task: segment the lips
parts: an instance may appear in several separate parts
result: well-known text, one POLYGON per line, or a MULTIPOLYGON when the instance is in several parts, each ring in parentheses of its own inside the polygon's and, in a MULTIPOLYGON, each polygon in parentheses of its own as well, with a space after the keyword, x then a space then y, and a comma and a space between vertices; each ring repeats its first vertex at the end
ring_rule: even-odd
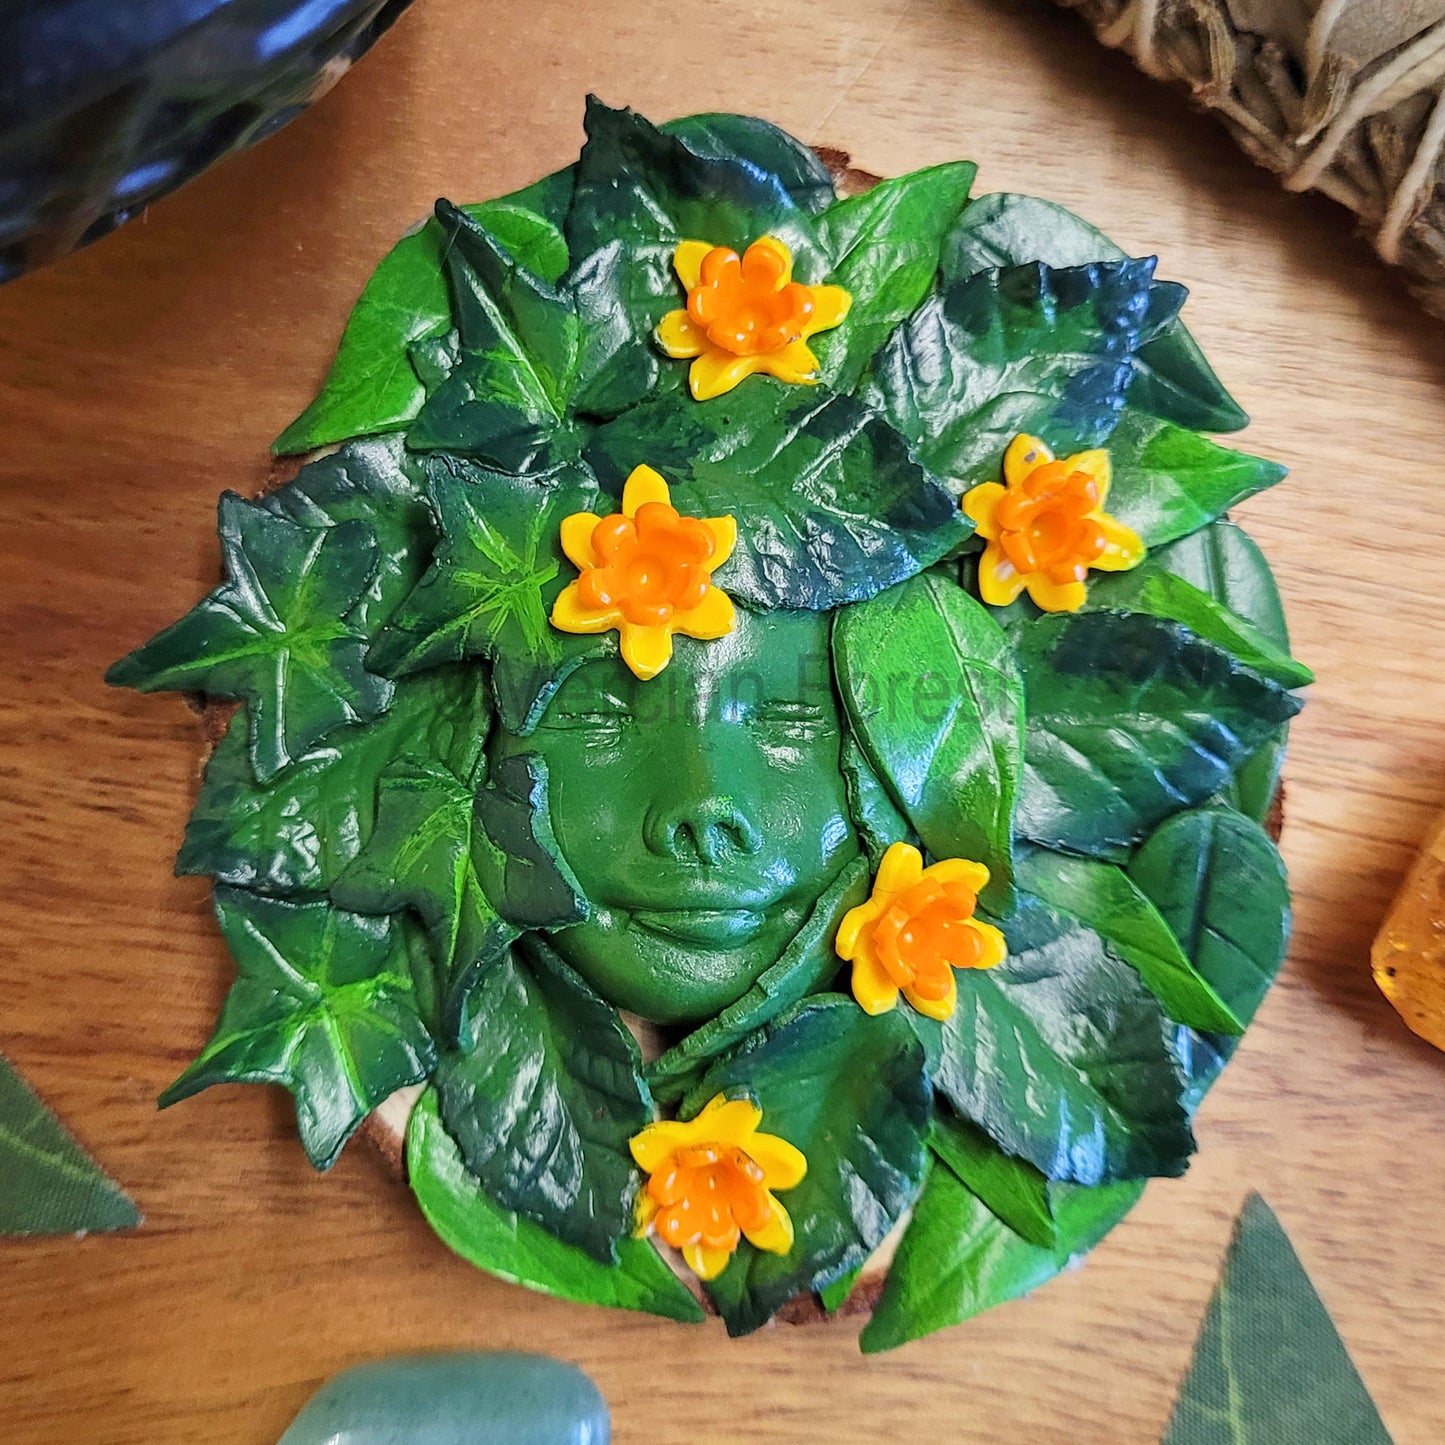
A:
POLYGON ((761 930, 766 920, 764 913, 746 908, 709 909, 696 908, 683 910, 637 910, 632 913, 632 924, 657 935, 688 944, 712 947, 732 946, 746 942, 761 930))

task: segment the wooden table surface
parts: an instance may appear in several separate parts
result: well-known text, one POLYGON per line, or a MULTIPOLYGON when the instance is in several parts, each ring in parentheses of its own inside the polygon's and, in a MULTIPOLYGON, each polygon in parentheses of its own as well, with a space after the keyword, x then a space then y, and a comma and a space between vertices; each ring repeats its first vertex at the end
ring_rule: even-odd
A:
POLYGON ((1153 1442, 1161 1434, 1240 1202, 1258 1188, 1283 1218, 1401 1445, 1445 1440, 1445 1059, 1407 1033, 1370 983, 1367 947, 1398 880, 1445 798, 1445 468, 1445 329, 1419 312, 1328 203, 1284 194, 1218 131, 1042 0, 743 0, 731 8, 685 0, 421 0, 371 58, 314 110, 257 151, 229 162, 85 253, 0 291, 0 1045, 144 1208, 145 1227, 127 1236, 0 1242, 0 1436, 13 1445, 269 1445, 323 1377, 393 1351, 454 1347, 542 1349, 581 1363, 605 1391, 620 1442, 781 1441, 1153 1442), (223 1088, 159 1115, 152 1101, 205 1039, 231 972, 201 882, 170 877, 200 758, 195 722, 178 700, 107 691, 104 665, 186 609, 216 578, 215 496, 264 480, 267 443, 313 394, 357 292, 386 247, 442 193, 469 201, 509 191, 575 156, 586 90, 660 118, 711 108, 759 112, 884 174, 967 155, 980 162, 978 190, 1030 190, 1074 207, 1194 291, 1185 317, 1255 421, 1245 443, 1292 466, 1292 480, 1241 510, 1279 572, 1300 653, 1320 676, 1295 734, 1284 845, 1298 897, 1296 940, 1281 982, 1200 1119, 1202 1153, 1185 1180, 1159 1183, 1084 1269, 986 1317, 881 1358, 858 1357, 855 1323, 767 1330, 748 1340, 559 1303, 489 1280, 449 1254, 364 1147, 352 1147, 329 1177, 309 1170, 280 1091, 223 1088))

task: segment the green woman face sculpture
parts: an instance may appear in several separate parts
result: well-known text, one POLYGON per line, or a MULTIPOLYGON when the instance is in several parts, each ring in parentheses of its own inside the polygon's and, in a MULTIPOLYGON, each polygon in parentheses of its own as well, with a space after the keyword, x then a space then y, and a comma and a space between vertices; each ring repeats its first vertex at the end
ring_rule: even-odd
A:
POLYGON ((642 683, 615 658, 589 661, 562 684, 532 737, 497 734, 493 759, 514 752, 541 753, 548 765, 553 831, 591 906, 590 919, 555 933, 555 948, 594 988, 619 1006, 662 1024, 694 1021, 714 1015, 748 988, 791 941, 822 891, 859 846, 848 816, 840 759, 842 725, 829 662, 827 614, 771 612, 764 621, 740 608, 735 632, 714 642, 681 641, 665 673, 642 683))

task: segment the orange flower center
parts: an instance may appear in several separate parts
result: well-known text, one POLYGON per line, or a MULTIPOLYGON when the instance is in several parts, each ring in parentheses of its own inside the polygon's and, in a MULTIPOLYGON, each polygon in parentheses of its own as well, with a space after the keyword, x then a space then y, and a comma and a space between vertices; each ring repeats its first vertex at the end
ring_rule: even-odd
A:
POLYGON ((775 246, 754 242, 741 257, 727 247, 713 247, 701 261, 700 284, 688 294, 687 312, 714 345, 736 355, 753 355, 774 352, 801 338, 815 307, 810 287, 786 280, 789 261, 775 246))
POLYGON ((682 516, 668 503, 652 501, 641 504, 634 518, 618 513, 599 520, 590 539, 601 565, 583 570, 576 587, 583 604, 593 608, 616 607, 628 622, 640 626, 662 626, 671 620, 675 612, 685 612, 700 605, 709 588, 711 571, 707 564, 715 552, 715 538, 701 520, 682 516))
POLYGON ((967 926, 976 911, 977 896, 960 882, 940 883, 937 879, 925 877, 898 897, 876 922, 873 938, 877 956, 892 980, 901 988, 909 988, 921 998, 936 1001, 947 997, 951 968, 978 967, 984 956, 984 941, 976 929, 967 926))
POLYGON ((763 1169, 740 1148, 721 1144, 704 1144, 679 1149, 664 1167, 648 1177, 647 1192, 659 1207, 655 1220, 656 1230, 667 1243, 678 1249, 698 1244, 710 1249, 729 1251, 736 1249, 743 1231, 760 1231, 771 1219, 772 1203, 765 1186, 763 1169))
POLYGON ((1095 516, 1101 503, 1097 481, 1082 471, 1071 471, 1065 462, 1051 461, 1033 469, 1018 488, 1011 488, 999 500, 995 516, 999 532, 999 543, 1007 559, 1020 574, 1044 574, 1050 581, 1061 585, 1085 580, 1089 565, 1104 552, 1108 541, 1095 516))

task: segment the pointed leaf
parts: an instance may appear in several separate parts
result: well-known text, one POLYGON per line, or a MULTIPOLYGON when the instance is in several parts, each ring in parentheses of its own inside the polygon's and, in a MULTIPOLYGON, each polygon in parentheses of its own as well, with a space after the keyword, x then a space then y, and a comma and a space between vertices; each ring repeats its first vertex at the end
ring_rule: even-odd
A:
POLYGON ((827 209, 837 198, 830 170, 812 149, 771 123, 757 118, 727 113, 704 113, 664 123, 658 129, 681 140, 692 153, 704 159, 742 161, 758 172, 774 174, 798 209, 814 213, 827 209))
POLYGON ((861 746, 850 731, 844 737, 840 765, 845 783, 850 815, 873 871, 877 870, 886 851, 893 843, 902 841, 916 847, 920 841, 914 829, 870 764, 861 746))
POLYGON ((1027 1242, 1052 1251, 1057 1243, 1058 1229, 1050 1199, 1048 1179, 1025 1160, 1003 1153, 981 1129, 945 1109, 935 1114, 930 1141, 932 1152, 1004 1223, 1027 1242))

